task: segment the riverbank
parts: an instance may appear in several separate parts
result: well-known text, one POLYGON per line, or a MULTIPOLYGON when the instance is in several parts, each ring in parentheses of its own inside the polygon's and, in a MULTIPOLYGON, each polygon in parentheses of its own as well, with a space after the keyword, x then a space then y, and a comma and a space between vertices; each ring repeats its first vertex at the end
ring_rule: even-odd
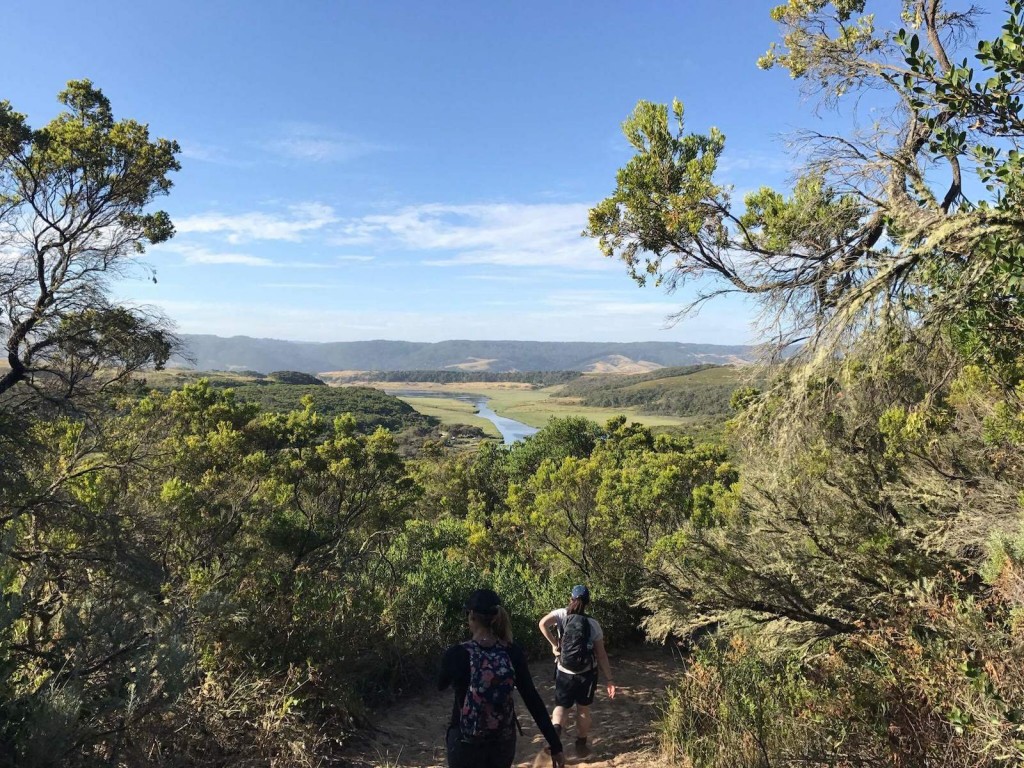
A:
POLYGON ((500 438, 506 444, 516 443, 537 432, 538 428, 498 414, 489 405, 490 398, 481 395, 461 392, 435 392, 419 389, 389 389, 384 390, 389 394, 402 400, 421 413, 441 419, 443 423, 469 424, 480 428, 488 435, 500 438))
POLYGON ((601 423, 620 415, 626 416, 629 420, 654 428, 677 428, 701 430, 707 420, 703 417, 681 417, 644 413, 635 408, 607 408, 582 405, 578 398, 559 397, 562 385, 535 389, 528 384, 480 382, 443 384, 430 382, 403 382, 401 388, 390 382, 360 382, 360 386, 371 386, 396 395, 422 413, 440 418, 442 423, 475 425, 496 436, 485 424, 491 423, 468 411, 459 397, 474 396, 486 398, 487 404, 497 415, 537 429, 543 428, 551 419, 573 416, 583 417, 601 423))

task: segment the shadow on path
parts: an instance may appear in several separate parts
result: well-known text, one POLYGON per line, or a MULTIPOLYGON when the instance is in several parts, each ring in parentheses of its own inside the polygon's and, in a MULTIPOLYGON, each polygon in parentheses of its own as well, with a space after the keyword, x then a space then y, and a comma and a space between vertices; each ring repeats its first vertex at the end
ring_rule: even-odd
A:
MULTIPOLYGON (((610 658, 618 687, 616 699, 609 701, 601 684, 594 704, 590 756, 579 758, 574 751, 574 721, 570 716, 564 737, 567 765, 585 765, 594 768, 654 768, 665 765, 659 760, 657 745, 657 723, 666 685, 670 685, 681 671, 680 659, 664 648, 640 647, 610 658)), ((446 765, 443 744, 445 728, 451 709, 451 691, 442 694, 428 693, 409 698, 380 713, 378 721, 380 731, 372 741, 352 747, 345 764, 357 768, 442 768, 446 765)), ((525 734, 519 738, 516 768, 539 768, 552 765, 544 750, 546 744, 520 700, 516 706, 525 734)), ((538 662, 531 665, 533 677, 545 702, 553 702, 552 664, 538 662)))

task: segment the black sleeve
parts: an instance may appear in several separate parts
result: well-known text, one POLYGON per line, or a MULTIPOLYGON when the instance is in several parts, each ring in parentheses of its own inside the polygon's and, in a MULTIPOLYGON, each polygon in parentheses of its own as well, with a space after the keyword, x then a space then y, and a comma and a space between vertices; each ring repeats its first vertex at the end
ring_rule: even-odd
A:
POLYGON ((453 645, 448 648, 442 658, 437 680, 438 691, 443 691, 455 683, 459 678, 464 676, 464 668, 466 667, 465 650, 461 645, 453 645))
POLYGON ((525 656, 521 648, 514 644, 509 647, 509 654, 515 670, 516 680, 516 685, 526 706, 538 727, 547 741, 553 753, 558 753, 562 751, 562 745, 559 737, 553 726, 545 705, 533 682, 525 656))

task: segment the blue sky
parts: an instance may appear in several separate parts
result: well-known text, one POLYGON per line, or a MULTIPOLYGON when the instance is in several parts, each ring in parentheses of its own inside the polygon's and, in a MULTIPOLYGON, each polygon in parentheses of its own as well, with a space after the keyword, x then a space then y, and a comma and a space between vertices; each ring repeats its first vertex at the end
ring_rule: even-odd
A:
POLYGON ((781 135, 816 118, 785 72, 760 72, 754 62, 777 33, 767 14, 774 0, 691 0, 687 2, 426 2, 311 0, 302 3, 180 0, 174 3, 51 0, 9 3, 3 12, 6 67, 0 94, 39 126, 57 112, 55 96, 67 79, 89 77, 108 94, 117 115, 149 122, 152 133, 180 141, 183 166, 170 196, 160 202, 178 226, 174 241, 147 254, 159 281, 134 280, 117 286, 124 298, 162 307, 182 331, 309 340, 499 338, 554 340, 742 342, 751 340, 752 309, 737 299, 725 299, 668 329, 664 319, 687 298, 635 286, 620 265, 601 256, 594 242, 580 237, 588 207, 612 191, 615 171, 630 155, 618 128, 638 99, 684 101, 691 131, 717 125, 728 137, 723 171, 739 191, 784 182, 789 172, 781 135))

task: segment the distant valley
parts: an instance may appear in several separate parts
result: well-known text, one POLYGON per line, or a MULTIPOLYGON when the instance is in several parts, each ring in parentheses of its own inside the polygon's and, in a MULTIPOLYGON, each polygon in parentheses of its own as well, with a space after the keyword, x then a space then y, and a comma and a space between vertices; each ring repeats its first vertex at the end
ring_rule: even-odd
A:
POLYGON ((293 370, 313 373, 345 371, 452 370, 490 372, 571 370, 580 372, 639 374, 667 367, 704 364, 741 365, 753 361, 756 353, 753 346, 657 342, 618 343, 454 340, 431 343, 378 340, 370 341, 318 343, 260 339, 242 336, 186 335, 182 336, 184 355, 175 359, 174 364, 204 370, 248 370, 266 373, 277 370, 293 370))

